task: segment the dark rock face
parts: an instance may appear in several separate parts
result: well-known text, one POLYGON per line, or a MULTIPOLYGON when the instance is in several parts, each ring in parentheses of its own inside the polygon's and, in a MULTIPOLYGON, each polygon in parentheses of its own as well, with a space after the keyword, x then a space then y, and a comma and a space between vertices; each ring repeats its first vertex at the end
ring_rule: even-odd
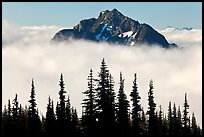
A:
MULTIPOLYGON (((139 22, 132 19, 126 16, 125 16, 116 9, 114 9, 111 11, 107 10, 100 13, 97 19, 93 18, 87 19, 80 21, 77 25, 72 28, 74 29, 67 29, 61 30, 55 34, 53 38, 51 39, 54 41, 65 41, 69 39, 69 38, 78 39, 84 39, 94 41, 104 41, 115 44, 123 44, 129 46, 134 46, 139 44, 139 45, 144 43, 149 44, 155 44, 165 48, 173 47, 167 41, 164 36, 159 33, 150 26, 147 24, 140 24, 139 22)), ((177 45, 173 45, 174 48, 177 45)))
POLYGON ((143 42, 150 44, 157 44, 161 45, 165 48, 169 48, 170 45, 169 44, 163 35, 162 35, 155 30, 150 26, 146 24, 142 24, 140 29, 134 40, 138 43, 140 44, 141 43, 145 43, 143 42))

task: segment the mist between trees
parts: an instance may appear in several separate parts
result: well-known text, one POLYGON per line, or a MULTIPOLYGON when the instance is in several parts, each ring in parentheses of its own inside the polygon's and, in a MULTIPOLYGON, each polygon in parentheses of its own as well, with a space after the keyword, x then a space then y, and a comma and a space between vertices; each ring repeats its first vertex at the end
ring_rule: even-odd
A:
POLYGON ((174 135, 181 135, 185 136, 189 135, 196 136, 202 135, 202 130, 196 120, 194 112, 190 117, 188 111, 190 106, 187 99, 187 93, 185 93, 183 106, 178 106, 169 100, 168 113, 164 112, 160 104, 158 112, 155 107, 158 106, 154 100, 154 89, 153 80, 151 79, 149 83, 148 100, 148 108, 146 113, 140 103, 141 98, 139 94, 137 82, 137 75, 135 72, 132 85, 132 90, 130 94, 131 99, 129 102, 124 91, 124 79, 120 71, 119 90, 114 91, 115 82, 107 66, 104 57, 101 62, 100 71, 98 74, 98 78, 94 78, 92 69, 91 68, 87 81, 87 89, 82 92, 86 97, 82 101, 82 115, 79 119, 76 108, 71 105, 70 96, 66 95, 65 86, 62 73, 60 76, 59 85, 60 89, 59 92, 59 99, 56 106, 49 95, 46 110, 46 115, 40 116, 37 106, 35 95, 36 95, 35 90, 34 81, 32 78, 30 100, 28 101, 29 105, 24 107, 19 103, 17 93, 13 100, 8 99, 8 104, 4 106, 4 109, 2 113, 2 136, 9 136, 13 135, 18 136, 40 136, 44 137, 49 136, 85 137, 98 136, 96 137, 113 136, 122 136, 133 137, 141 135, 145 136, 146 135, 152 136, 157 135, 165 135, 169 136, 174 135))

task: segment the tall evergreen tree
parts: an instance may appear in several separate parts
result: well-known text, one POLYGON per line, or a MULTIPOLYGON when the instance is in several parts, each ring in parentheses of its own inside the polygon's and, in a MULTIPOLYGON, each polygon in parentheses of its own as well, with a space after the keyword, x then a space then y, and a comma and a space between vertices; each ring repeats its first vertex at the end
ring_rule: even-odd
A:
POLYGON ((125 135, 127 136, 129 132, 129 116, 128 112, 129 108, 129 100, 128 102, 127 97, 124 92, 124 79, 122 77, 122 73, 120 73, 120 78, 119 89, 117 97, 118 101, 117 106, 117 120, 119 127, 119 131, 121 136, 125 136, 125 135))
POLYGON ((56 120, 54 111, 54 107, 53 102, 50 97, 49 95, 48 101, 46 114, 45 121, 45 135, 48 136, 55 135, 55 130, 56 126, 55 128, 56 120))
POLYGON ((180 135, 179 130, 180 126, 179 128, 179 120, 177 114, 176 106, 174 102, 173 108, 172 117, 172 135, 180 135))
POLYGON ((12 127, 12 110, 11 106, 10 99, 8 101, 8 105, 7 118, 8 123, 10 128, 12 127))
MULTIPOLYGON (((177 119, 176 124, 177 124, 176 135, 181 135, 182 133, 181 134, 182 128, 182 117, 180 109, 180 107, 179 105, 176 113, 178 113, 176 115, 177 119)), ((175 116, 174 115, 174 117, 175 117, 175 116)))
POLYGON ((85 134, 88 136, 94 136, 95 129, 96 123, 96 94, 94 86, 95 87, 93 75, 93 72, 91 68, 90 73, 87 80, 88 80, 88 89, 84 92, 82 93, 85 94, 87 98, 83 100, 83 101, 82 105, 83 104, 82 108, 83 107, 85 111, 82 113, 84 113, 83 115, 84 117, 83 118, 85 126, 86 124, 85 130, 85 134))
POLYGON ((109 131, 109 135, 113 133, 113 129, 115 122, 115 112, 114 99, 113 84, 113 80, 110 80, 110 74, 104 59, 103 57, 103 61, 102 59, 99 75, 99 79, 97 81, 97 85, 98 87, 96 89, 97 93, 97 97, 96 101, 97 109, 98 116, 97 117, 99 126, 101 129, 100 133, 98 134, 104 135, 108 133, 109 131))
POLYGON ((64 136, 65 134, 65 96, 64 94, 66 93, 65 89, 65 85, 63 80, 63 76, 61 72, 59 84, 60 88, 59 93, 59 103, 57 107, 57 124, 59 135, 64 136))
POLYGON ((187 94, 185 93, 184 107, 183 105, 184 109, 183 110, 183 118, 182 119, 183 123, 182 121, 183 125, 183 135, 189 135, 189 127, 190 127, 189 123, 189 119, 188 115, 189 111, 188 113, 189 105, 187 99, 187 94))
POLYGON ((65 128, 66 132, 65 135, 68 136, 72 135, 71 131, 72 129, 72 124, 71 123, 72 119, 71 108, 70 98, 69 95, 66 102, 65 115, 65 128))
POLYGON ((31 88, 31 92, 30 99, 28 102, 30 103, 28 113, 28 132, 29 136, 40 136, 41 128, 41 122, 38 114, 36 101, 35 96, 36 95, 35 92, 34 82, 32 78, 31 88))
POLYGON ((109 109, 108 108, 109 112, 108 110, 109 114, 109 118, 110 122, 114 124, 116 118, 115 117, 115 96, 114 87, 114 83, 115 83, 111 74, 108 75, 109 80, 108 85, 107 95, 108 99, 108 103, 109 109))
POLYGON ((142 111, 140 103, 139 104, 141 97, 139 95, 137 84, 137 77, 135 72, 134 77, 134 79, 132 88, 132 92, 130 93, 132 104, 132 124, 133 134, 137 135, 141 134, 141 111, 142 111))
POLYGON ((168 135, 172 135, 172 114, 171 101, 169 101, 168 114, 168 135))
POLYGON ((161 105, 160 104, 159 108, 158 121, 157 119, 158 123, 158 135, 165 135, 163 132, 164 125, 163 124, 163 114, 161 105))
POLYGON ((19 123, 20 119, 19 114, 20 112, 19 111, 20 107, 19 109, 19 103, 17 97, 18 99, 18 95, 16 94, 12 104, 13 104, 12 113, 12 119, 13 131, 16 135, 20 135, 19 132, 19 123))
POLYGON ((150 80, 149 88, 148 97, 148 105, 149 105, 147 113, 149 116, 148 124, 149 122, 148 130, 148 134, 151 135, 156 135, 157 130, 155 124, 156 126, 156 113, 155 115, 156 103, 154 102, 153 89, 154 89, 153 86, 153 82, 154 81, 150 80))

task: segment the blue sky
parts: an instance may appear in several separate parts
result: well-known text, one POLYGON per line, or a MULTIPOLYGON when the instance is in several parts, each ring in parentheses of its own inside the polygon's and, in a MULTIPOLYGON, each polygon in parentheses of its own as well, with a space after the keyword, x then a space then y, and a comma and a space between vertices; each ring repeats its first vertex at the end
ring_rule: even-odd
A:
POLYGON ((149 24, 154 28, 159 29, 163 29, 169 26, 181 28, 184 27, 191 27, 201 29, 202 27, 202 2, 2 2, 2 16, 3 20, 7 20, 15 23, 21 25, 55 25, 63 27, 71 28, 77 24, 78 24, 80 20, 94 17, 97 18, 100 12, 106 10, 106 9, 111 10, 115 8, 125 15, 135 20, 137 20, 141 23, 145 23, 149 24))

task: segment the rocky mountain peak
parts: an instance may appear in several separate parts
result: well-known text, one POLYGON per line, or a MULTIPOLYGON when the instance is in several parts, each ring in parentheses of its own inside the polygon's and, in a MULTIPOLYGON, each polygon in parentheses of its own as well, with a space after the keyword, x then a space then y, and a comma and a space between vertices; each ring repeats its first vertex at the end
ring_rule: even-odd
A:
POLYGON ((145 24, 140 24, 139 22, 124 15, 116 9, 112 9, 114 10, 107 10, 100 12, 98 18, 93 18, 81 20, 77 25, 72 28, 74 29, 68 29, 62 30, 56 33, 52 40, 57 41, 62 41, 67 40, 71 37, 77 39, 85 39, 95 41, 105 41, 111 43, 118 44, 116 43, 121 44, 133 46, 143 43, 160 45, 161 47, 168 48, 172 46, 167 42, 167 41, 164 36, 159 33, 150 26, 151 25, 145 24))
POLYGON ((123 14, 116 9, 115 9, 111 10, 112 11, 107 10, 100 12, 98 19, 99 18, 107 18, 105 19, 112 17, 119 17, 117 18, 125 17, 123 14))

